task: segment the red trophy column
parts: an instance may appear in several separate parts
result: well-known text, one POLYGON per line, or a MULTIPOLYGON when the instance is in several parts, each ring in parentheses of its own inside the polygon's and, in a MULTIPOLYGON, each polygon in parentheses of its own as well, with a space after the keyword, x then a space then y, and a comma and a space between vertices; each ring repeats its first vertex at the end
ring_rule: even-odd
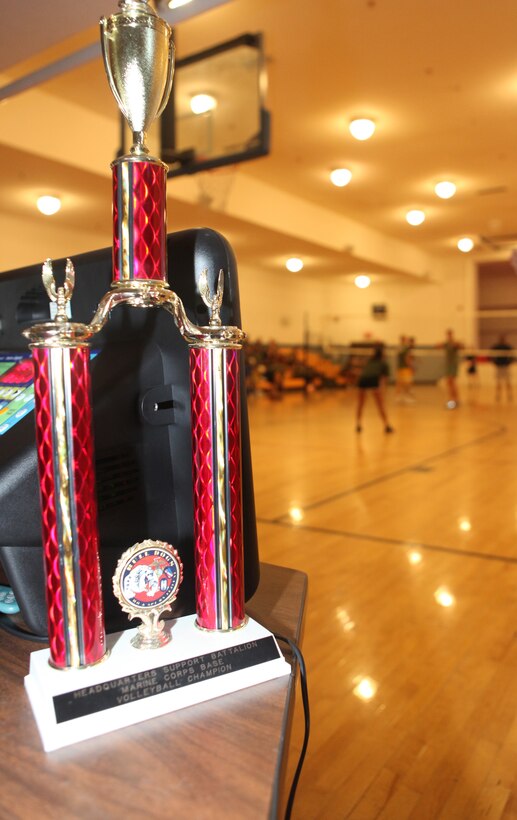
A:
MULTIPOLYGON (((99 544, 97 520, 89 363, 89 350, 85 340, 89 328, 67 321, 63 287, 56 291, 48 261, 46 286, 52 299, 58 302, 58 313, 55 321, 26 330, 33 351, 36 431, 42 522, 51 663, 58 668, 80 668, 99 662, 106 654, 106 646, 98 548, 99 544)), ((71 270, 73 283, 73 268, 67 266, 67 281, 71 270)))
POLYGON ((138 287, 143 283, 166 285, 166 177, 167 167, 160 160, 124 157, 112 163, 113 175, 113 286, 138 287))
POLYGON ((197 339, 189 339, 190 351, 192 434, 193 442, 193 473, 197 624, 201 629, 226 631, 238 628, 245 624, 242 524, 240 402, 239 357, 243 333, 239 328, 222 327, 214 304, 222 301, 222 277, 220 277, 218 296, 210 300, 205 283, 201 290, 204 300, 213 310, 210 327, 200 329, 203 334, 197 339))

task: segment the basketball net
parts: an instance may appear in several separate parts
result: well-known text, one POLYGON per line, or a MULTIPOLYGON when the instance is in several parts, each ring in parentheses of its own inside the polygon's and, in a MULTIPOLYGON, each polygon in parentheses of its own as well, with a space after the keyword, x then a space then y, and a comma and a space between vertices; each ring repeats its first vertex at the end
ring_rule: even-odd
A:
POLYGON ((198 204, 215 211, 225 212, 227 207, 228 201, 235 178, 236 166, 226 166, 228 167, 219 168, 198 173, 196 177, 198 188, 198 204))

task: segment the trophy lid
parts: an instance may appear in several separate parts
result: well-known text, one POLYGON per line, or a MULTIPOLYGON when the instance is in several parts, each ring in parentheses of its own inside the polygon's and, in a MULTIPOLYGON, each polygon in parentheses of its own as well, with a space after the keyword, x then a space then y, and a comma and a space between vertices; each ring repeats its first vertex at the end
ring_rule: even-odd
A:
POLYGON ((161 21, 163 24, 168 25, 165 21, 162 21, 151 4, 150 6, 149 0, 119 0, 118 4, 120 11, 110 16, 114 18, 121 15, 134 17, 137 18, 143 15, 150 18, 155 18, 156 22, 161 21))
POLYGON ((143 11, 147 14, 151 14, 157 17, 155 10, 149 4, 148 0, 119 0, 119 7, 122 12, 143 11))

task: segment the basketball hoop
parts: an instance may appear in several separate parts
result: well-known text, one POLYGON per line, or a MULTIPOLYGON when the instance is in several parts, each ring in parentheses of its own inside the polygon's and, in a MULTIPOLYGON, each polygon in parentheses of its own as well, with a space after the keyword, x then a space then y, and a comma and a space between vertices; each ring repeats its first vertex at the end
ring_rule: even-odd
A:
POLYGON ((235 166, 219 168, 202 172, 196 175, 198 187, 198 204, 204 207, 221 212, 225 212, 227 207, 228 201, 235 178, 235 166))

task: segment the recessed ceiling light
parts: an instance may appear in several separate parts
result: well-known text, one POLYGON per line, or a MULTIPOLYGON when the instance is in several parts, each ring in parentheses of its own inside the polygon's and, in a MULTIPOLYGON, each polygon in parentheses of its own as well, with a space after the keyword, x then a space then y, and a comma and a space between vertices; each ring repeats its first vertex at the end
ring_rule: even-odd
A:
POLYGON ((333 170, 330 174, 330 179, 333 184, 337 187, 344 187, 349 184, 352 178, 352 174, 350 170, 345 168, 339 168, 333 170))
POLYGON ((285 264, 286 268, 291 272, 295 273, 301 271, 304 266, 302 259, 295 257, 287 259, 285 264))
POLYGON ((421 225, 425 220, 425 213, 421 210, 415 209, 407 212, 406 216, 406 220, 410 225, 415 226, 421 225))
POLYGON ((208 94, 201 93, 196 95, 191 98, 190 105, 192 112, 197 115, 203 114, 215 109, 217 103, 216 98, 208 94))
POLYGON ((454 196, 456 192, 457 188, 453 182, 449 181, 441 181, 436 184, 434 189, 437 196, 443 199, 448 199, 454 196))
POLYGON ((363 274, 355 277, 354 283, 358 288, 363 289, 367 288, 371 285, 371 280, 369 276, 363 274))
POLYGON ((61 201, 59 197, 51 195, 40 196, 37 200, 37 207, 40 212, 45 215, 54 215, 60 210, 61 206, 61 201))
POLYGON ((193 0, 169 0, 168 4, 168 8, 171 9, 175 9, 180 7, 186 5, 192 1, 193 0))
POLYGON ((359 118, 351 121, 349 125, 349 130, 352 136, 356 139, 362 141, 370 139, 375 132, 376 126, 373 120, 365 118, 359 118))
POLYGON ((474 242, 471 238, 467 237, 462 237, 464 238, 459 239, 457 243, 458 248, 461 252, 466 253, 470 252, 474 247, 474 242))

